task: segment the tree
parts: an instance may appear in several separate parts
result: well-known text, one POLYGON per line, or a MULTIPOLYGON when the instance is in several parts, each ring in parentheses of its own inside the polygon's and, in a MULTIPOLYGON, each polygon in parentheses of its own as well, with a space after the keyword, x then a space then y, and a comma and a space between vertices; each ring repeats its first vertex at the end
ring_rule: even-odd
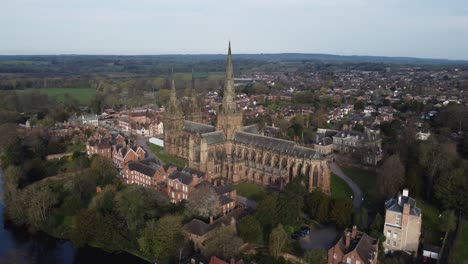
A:
POLYGON ((327 221, 330 205, 330 198, 325 194, 321 191, 317 189, 310 193, 306 196, 305 206, 305 210, 309 216, 313 219, 314 219, 320 223, 325 223, 326 219, 327 221))
POLYGON ((176 254, 178 244, 182 237, 182 218, 178 215, 165 215, 157 221, 152 220, 148 222, 142 233, 142 236, 137 240, 141 251, 147 255, 147 256, 156 258, 163 263, 170 263, 170 261, 176 254))
POLYGON ((269 240, 269 249, 270 255, 278 259, 283 249, 286 245, 288 240, 288 235, 281 224, 278 225, 278 226, 273 229, 270 235, 269 240))
POLYGON ((278 222, 277 211, 277 198, 271 195, 267 195, 266 197, 257 204, 257 207, 254 215, 255 217, 263 228, 263 234, 269 234, 274 226, 276 226, 278 222))
POLYGON ((455 214, 453 210, 447 210, 449 211, 444 211, 441 216, 441 222, 440 227, 441 231, 446 232, 450 232, 455 230, 456 228, 456 218, 455 214))
POLYGON ((195 188, 190 194, 190 198, 187 203, 187 209, 193 213, 201 217, 206 218, 217 215, 217 209, 220 205, 220 201, 215 189, 208 183, 202 183, 195 188))
POLYGON ((340 229, 342 229, 350 225, 351 221, 351 217, 353 209, 353 205, 351 201, 347 199, 336 199, 332 201, 330 216, 335 225, 340 229))
POLYGON ((360 216, 360 221, 358 225, 361 229, 367 229, 368 225, 367 227, 368 217, 368 213, 365 207, 361 207, 360 216))
POLYGON ((96 178, 96 183, 99 185, 104 186, 104 185, 112 183, 116 178, 116 173, 117 173, 113 163, 112 160, 109 159, 105 157, 95 155, 92 159, 91 165, 91 169, 94 174, 95 174, 96 178))
POLYGON ((44 225, 48 219, 52 208, 58 201, 57 196, 46 186, 29 186, 25 191, 27 196, 30 200, 29 204, 27 208, 27 215, 29 225, 34 228, 38 228, 44 225))
POLYGON ((443 144, 439 144, 435 139, 431 138, 420 145, 419 161, 425 170, 427 176, 426 191, 426 197, 430 198, 432 194, 432 189, 437 173, 445 168, 448 168, 458 159, 455 146, 449 143, 443 144))
POLYGON ((207 256, 211 256, 215 255, 225 259, 233 257, 238 253, 240 248, 243 244, 243 240, 234 234, 234 230, 232 230, 232 226, 223 226, 214 231, 212 238, 205 245, 203 250, 203 254, 207 256))
POLYGON ((324 249, 313 249, 315 250, 310 250, 305 253, 303 259, 305 264, 326 264, 327 262, 327 251, 324 249))
POLYGON ((383 223, 382 217, 379 212, 378 214, 377 212, 377 214, 372 224, 372 229, 375 230, 379 231, 379 233, 381 229, 382 231, 383 223))
POLYGON ((445 171, 436 181, 436 185, 434 187, 434 191, 435 197, 443 209, 453 209, 464 213, 468 213, 468 180, 466 177, 468 170, 468 161, 464 161, 460 166, 449 171, 445 171))
POLYGON ((394 154, 385 160, 380 170, 378 177, 378 185, 379 191, 383 198, 387 198, 396 195, 403 185, 405 181, 405 169, 398 155, 394 154))
POLYGON ((91 242, 93 239, 96 232, 96 225, 98 214, 93 210, 83 209, 77 213, 74 218, 74 223, 70 232, 70 239, 75 247, 81 247, 91 242))
POLYGON ((263 233, 260 224, 254 216, 247 216, 240 222, 239 227, 239 234, 242 239, 247 242, 254 243, 261 243, 263 238, 263 233))
POLYGON ((360 100, 359 100, 355 102, 354 105, 354 110, 364 110, 365 106, 365 105, 364 101, 360 100))
MULTIPOLYGON (((137 186, 129 186, 123 190, 118 193, 115 200, 118 214, 122 217, 128 229, 135 232, 141 228, 144 224, 145 204, 146 202, 142 194, 137 186)), ((105 193, 109 192, 105 192, 100 195, 105 197, 105 193)))
POLYGON ((304 206, 304 197, 306 193, 306 190, 302 183, 303 176, 294 178, 289 184, 288 183, 279 196, 277 213, 279 222, 285 225, 292 225, 298 221, 301 218, 302 210, 304 206))

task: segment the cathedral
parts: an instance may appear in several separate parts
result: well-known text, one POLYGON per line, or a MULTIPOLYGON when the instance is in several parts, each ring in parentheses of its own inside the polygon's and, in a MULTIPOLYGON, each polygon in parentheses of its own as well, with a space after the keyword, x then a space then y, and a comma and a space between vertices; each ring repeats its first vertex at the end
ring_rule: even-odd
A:
POLYGON ((180 103, 177 98, 174 79, 172 80, 171 97, 164 116, 164 141, 166 153, 187 160, 189 167, 206 173, 213 178, 223 178, 235 184, 241 181, 253 182, 261 185, 281 188, 295 177, 305 175, 305 183, 309 191, 319 189, 330 195, 330 174, 327 162, 320 153, 315 150, 297 145, 295 142, 264 136, 256 125, 243 126, 243 115, 236 102, 231 50, 231 45, 229 44, 227 59, 223 101, 216 113, 216 127, 201 123, 202 110, 196 100, 193 82, 189 110, 185 116, 180 103))

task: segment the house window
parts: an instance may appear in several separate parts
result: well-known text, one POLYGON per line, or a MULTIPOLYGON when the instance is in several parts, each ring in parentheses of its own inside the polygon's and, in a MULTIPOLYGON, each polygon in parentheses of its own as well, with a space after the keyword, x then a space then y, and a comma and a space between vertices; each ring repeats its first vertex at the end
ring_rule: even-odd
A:
POLYGON ((391 232, 389 231, 387 231, 387 237, 390 238, 391 236, 391 232))
POLYGON ((335 253, 334 252, 333 259, 337 259, 337 254, 335 253))
POLYGON ((390 245, 390 240, 387 239, 386 242, 387 245, 390 245))
POLYGON ((398 219, 396 222, 396 225, 400 225, 400 221, 398 219))
POLYGON ((393 246, 396 247, 397 245, 396 241, 393 241, 393 246))
POLYGON ((360 264, 362 263, 358 260, 356 260, 356 264, 360 264))
POLYGON ((398 236, 397 232, 396 234, 395 232, 393 235, 393 238, 397 238, 398 236))
POLYGON ((351 263, 351 258, 348 257, 346 263, 347 263, 351 264, 352 262, 351 263))

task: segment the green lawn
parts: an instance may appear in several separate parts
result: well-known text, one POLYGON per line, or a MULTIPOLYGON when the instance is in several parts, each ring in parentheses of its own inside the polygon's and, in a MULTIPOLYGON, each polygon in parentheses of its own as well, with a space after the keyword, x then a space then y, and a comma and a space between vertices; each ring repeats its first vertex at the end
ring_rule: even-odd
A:
POLYGON ((440 221, 439 216, 441 213, 435 206, 425 201, 421 198, 416 198, 416 207, 420 208, 422 212, 422 233, 424 237, 425 242, 428 242, 432 244, 440 246, 442 243, 441 237, 443 237, 444 233, 440 231, 440 221))
POLYGON ((263 199, 266 195, 266 190, 262 187, 256 184, 252 183, 243 182, 233 186, 236 188, 238 196, 239 195, 245 197, 251 200, 257 201, 257 202, 263 199))
POLYGON ((35 89, 17 90, 18 93, 25 93, 35 91, 46 94, 50 97, 55 98, 60 102, 62 102, 66 93, 75 98, 82 104, 87 104, 93 99, 96 94, 96 89, 92 88, 39 88, 35 89))
POLYGON ((81 152, 86 150, 86 146, 84 144, 80 143, 78 144, 72 145, 68 145, 65 152, 73 152, 77 151, 81 152))
POLYGON ((457 234, 454 244, 453 248, 449 251, 451 251, 450 258, 450 263, 457 264, 463 264, 468 263, 468 249, 468 236, 468 221, 464 219, 461 223, 460 231, 457 234))
POLYGON ((187 164, 185 160, 177 157, 171 156, 165 153, 164 148, 148 142, 148 146, 155 156, 156 155, 162 162, 166 163, 170 163, 174 164, 179 167, 186 167, 187 164))
POLYGON ((379 204, 379 200, 376 179, 377 181, 377 176, 375 172, 354 167, 342 167, 343 172, 355 182, 359 186, 363 193, 364 201, 364 206, 368 209, 372 209, 377 210, 381 207, 383 207, 383 204, 379 204))
POLYGON ((342 179, 335 175, 336 174, 331 173, 331 194, 332 198, 339 199, 343 199, 350 198, 353 194, 352 190, 342 179))

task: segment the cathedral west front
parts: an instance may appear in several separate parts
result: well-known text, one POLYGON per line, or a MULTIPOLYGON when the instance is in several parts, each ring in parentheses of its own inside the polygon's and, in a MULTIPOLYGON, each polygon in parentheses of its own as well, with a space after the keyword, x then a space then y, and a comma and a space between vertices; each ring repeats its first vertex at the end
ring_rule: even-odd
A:
POLYGON ((260 185, 282 188, 287 183, 299 175, 305 175, 305 183, 309 191, 319 189, 330 195, 330 175, 328 163, 318 151, 301 146, 291 141, 264 136, 256 125, 243 126, 243 115, 236 102, 231 50, 229 43, 227 59, 223 101, 216 113, 216 127, 201 123, 202 112, 201 107, 197 107, 193 85, 192 86, 191 110, 185 117, 181 105, 177 99, 174 80, 172 80, 171 97, 164 116, 164 141, 166 153, 187 160, 190 168, 202 171, 214 178, 223 178, 235 184, 241 181, 253 182, 260 185))

